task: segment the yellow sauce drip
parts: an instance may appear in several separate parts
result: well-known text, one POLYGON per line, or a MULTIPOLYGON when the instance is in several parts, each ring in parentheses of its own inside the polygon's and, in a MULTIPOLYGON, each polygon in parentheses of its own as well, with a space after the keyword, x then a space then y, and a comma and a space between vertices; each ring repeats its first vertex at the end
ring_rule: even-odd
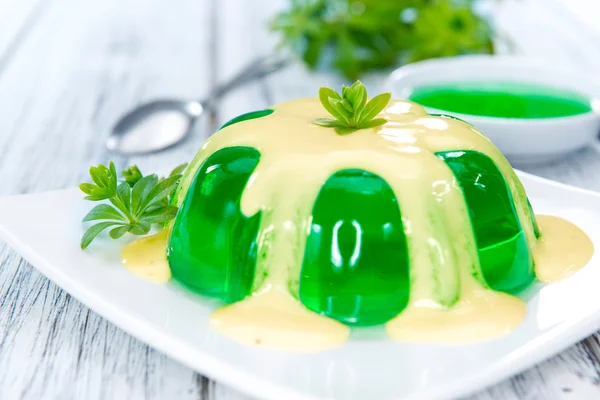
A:
POLYGON ((583 267, 591 258, 594 252, 594 245, 585 233, 578 227, 566 220, 553 216, 542 215, 536 217, 541 231, 541 237, 536 246, 534 258, 536 262, 535 271, 537 278, 543 282, 549 283, 563 279, 573 274, 583 267))
POLYGON ((292 350, 299 352, 313 352, 342 346, 348 338, 350 330, 346 325, 308 310, 298 301, 292 298, 287 291, 283 291, 276 289, 270 289, 265 292, 255 294, 244 300, 217 310, 211 315, 211 326, 217 331, 243 344, 259 346, 274 349, 292 350))
POLYGON ((458 302, 448 308, 424 301, 412 303, 407 309, 386 324, 386 332, 391 339, 400 341, 413 342, 458 343, 478 341, 504 335, 515 329, 522 321, 526 314, 526 304, 518 298, 505 293, 482 288, 472 277, 467 283, 468 289, 464 289, 458 302))
POLYGON ((121 258, 122 262, 129 271, 140 277, 155 283, 165 283, 171 279, 171 272, 167 261, 166 254, 167 239, 169 234, 169 230, 165 229, 158 234, 140 239, 133 242, 124 247, 121 254, 121 258))
MULTIPOLYGON (((328 178, 337 171, 349 168, 366 170, 381 177, 392 187, 400 205, 409 242, 411 281, 410 301, 406 310, 385 325, 391 339, 411 341, 456 342, 481 340, 509 333, 526 315, 526 306, 519 298, 487 289, 475 268, 479 262, 469 217, 462 193, 450 169, 436 156, 434 152, 469 149, 482 152, 493 160, 506 178, 528 242, 534 248, 536 240, 524 191, 516 174, 504 157, 487 138, 470 126, 452 119, 429 116, 422 107, 406 101, 392 101, 380 115, 389 121, 383 126, 340 136, 332 129, 315 126, 311 120, 328 115, 317 99, 303 99, 280 104, 270 116, 228 126, 206 141, 187 169, 194 172, 214 152, 224 147, 247 146, 260 150, 261 158, 242 195, 241 209, 249 217, 262 210, 257 252, 262 255, 256 265, 256 277, 253 289, 253 294, 241 301, 215 311, 211 318, 213 328, 241 343, 297 351, 316 351, 340 346, 348 337, 349 329, 341 323, 310 312, 295 299, 306 238, 310 228, 312 208, 319 191, 328 178), (439 219, 428 218, 423 202, 436 200, 439 219), (461 287, 458 298, 451 292, 445 293, 446 281, 461 287), (433 302, 441 295, 451 307, 433 302), (431 279, 436 273, 440 280, 431 279)), ((548 279, 570 274, 587 262, 593 250, 590 246, 576 247, 577 239, 563 238, 561 230, 571 226, 566 236, 586 235, 567 222, 555 217, 541 217, 543 239, 535 254, 537 272, 548 279), (563 241, 561 251, 573 250, 582 254, 558 260, 556 243, 563 241)), ((159 276, 167 281, 164 238, 154 240, 155 250, 150 243, 133 244, 123 252, 129 268, 141 275, 159 276), (151 268, 154 273, 141 272, 151 260, 160 260, 161 264, 151 268), (153 254, 144 255, 144 247, 153 254)), ((183 177, 183 186, 188 187, 195 174, 189 173, 183 177)))

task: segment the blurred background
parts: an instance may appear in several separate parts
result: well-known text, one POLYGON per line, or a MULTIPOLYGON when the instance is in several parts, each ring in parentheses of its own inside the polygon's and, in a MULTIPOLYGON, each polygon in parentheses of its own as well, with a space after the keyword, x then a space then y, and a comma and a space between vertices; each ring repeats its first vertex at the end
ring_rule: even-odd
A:
MULTIPOLYGON (((197 99, 206 94, 220 82, 225 82, 255 57, 280 49, 295 55, 295 62, 283 70, 236 90, 223 98, 197 134, 184 146, 162 154, 126 161, 163 165, 191 157, 203 139, 231 117, 291 98, 315 95, 319 86, 337 87, 359 77, 374 91, 379 90, 392 70, 411 61, 464 54, 523 54, 574 67, 595 79, 600 66, 600 27, 595 20, 600 4, 591 0, 271 0, 114 0, 92 1, 70 0, 0 0, 0 140, 12 140, 11 149, 47 142, 56 147, 57 173, 49 176, 33 165, 29 174, 44 176, 43 188, 65 187, 75 182, 73 165, 81 165, 81 177, 89 163, 106 161, 105 140, 118 117, 140 103, 160 97, 197 99)), ((5 168, 0 174, 23 174, 16 166, 21 153, 4 154, 5 168)), ((33 155, 45 159, 49 157, 43 149, 33 149, 33 155)))

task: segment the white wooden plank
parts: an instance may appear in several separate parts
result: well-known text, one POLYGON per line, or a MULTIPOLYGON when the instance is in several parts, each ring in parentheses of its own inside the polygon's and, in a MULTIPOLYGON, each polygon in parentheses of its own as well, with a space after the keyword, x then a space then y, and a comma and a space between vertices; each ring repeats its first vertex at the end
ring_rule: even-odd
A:
POLYGON ((13 52, 17 50, 19 45, 26 39, 29 32, 38 19, 42 15, 45 8, 51 1, 47 1, 44 3, 40 0, 0 0, 0 72, 6 60, 10 58, 13 52))
MULTIPOLYGON (((46 10, 6 65, 0 76, 0 175, 2 193, 30 192, 70 186, 83 179, 90 163, 106 160, 102 144, 112 123, 119 114, 140 100, 159 95, 193 96, 204 90, 208 74, 205 65, 208 43, 206 2, 192 0, 158 1, 122 1, 81 2, 77 0, 59 0, 48 3, 46 10)), ((147 347, 99 317, 49 282, 11 251, 1 246, 0 255, 0 399, 151 399, 173 398, 208 399, 211 395, 211 385, 196 373, 147 347)))
MULTIPOLYGON (((270 53, 276 42, 274 37, 268 33, 267 22, 281 6, 282 1, 262 2, 258 5, 254 2, 249 2, 241 0, 221 0, 216 18, 215 34, 218 39, 215 50, 216 56, 216 80, 220 82, 226 82, 257 57, 270 53)), ((270 100, 264 93, 264 81, 258 81, 247 85, 233 92, 221 101, 217 117, 215 128, 236 116, 246 112, 267 108, 270 100)))

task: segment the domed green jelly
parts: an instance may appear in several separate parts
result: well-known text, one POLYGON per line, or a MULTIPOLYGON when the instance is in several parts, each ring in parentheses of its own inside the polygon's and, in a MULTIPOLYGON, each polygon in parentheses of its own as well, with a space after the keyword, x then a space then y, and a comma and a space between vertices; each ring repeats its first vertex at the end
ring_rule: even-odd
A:
POLYGON ((383 323, 395 316, 407 306, 409 293, 409 259, 406 238, 397 199, 388 184, 376 175, 360 170, 345 170, 335 174, 325 183, 314 205, 312 216, 312 226, 307 241, 301 275, 299 295, 303 304, 310 309, 349 324, 369 325, 383 323))
POLYGON ((495 290, 513 293, 532 282, 534 278, 533 262, 524 233, 519 221, 512 196, 503 175, 491 159, 483 154, 473 151, 437 152, 438 157, 444 160, 455 176, 463 192, 469 213, 478 251, 481 270, 486 283, 495 290))
MULTIPOLYGON (((299 279, 298 298, 307 308, 350 325, 371 325, 383 323, 395 317, 407 306, 410 296, 410 255, 406 230, 402 222, 402 208, 389 185, 379 176, 356 168, 335 172, 324 184, 314 203, 299 279)), ((257 239, 261 215, 244 216, 240 208, 240 202, 245 186, 261 158, 258 150, 247 147, 223 148, 208 157, 198 169, 186 192, 174 224, 168 248, 168 259, 174 278, 201 294, 218 298, 228 303, 237 301, 250 294, 255 280, 257 253, 257 239)), ((497 166, 488 156, 478 152, 466 150, 435 153, 453 173, 464 195, 477 248, 482 276, 487 286, 494 290, 515 293, 534 279, 533 260, 507 182, 497 166)), ((270 111, 245 114, 231 123, 266 116, 270 111)), ((532 221, 537 234, 537 225, 532 221)))

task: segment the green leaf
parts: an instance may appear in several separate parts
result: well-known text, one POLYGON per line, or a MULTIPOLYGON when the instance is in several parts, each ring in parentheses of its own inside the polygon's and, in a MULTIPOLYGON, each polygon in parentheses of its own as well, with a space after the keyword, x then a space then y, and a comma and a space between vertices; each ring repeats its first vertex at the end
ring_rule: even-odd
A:
POLYGON ((182 175, 176 175, 167 178, 155 185, 143 198, 139 204, 136 210, 136 215, 139 215, 143 210, 159 201, 165 199, 172 193, 182 175))
POLYGON ((131 214, 131 188, 128 183, 121 183, 117 188, 117 196, 121 203, 125 206, 126 210, 127 211, 123 211, 127 214, 131 214))
POLYGON ((96 201, 109 199, 115 195, 116 191, 116 175, 113 175, 114 169, 114 164, 111 163, 111 167, 109 168, 101 164, 97 166, 90 167, 90 177, 94 183, 84 183, 80 185, 80 189, 86 194, 89 194, 85 198, 88 200, 96 201))
POLYGON ((383 118, 378 118, 363 123, 359 125, 359 129, 366 129, 375 127, 383 125, 388 122, 387 121, 387 120, 383 118))
POLYGON ((105 167, 102 165, 98 165, 100 166, 92 166, 90 167, 89 172, 90 176, 95 184, 99 187, 105 187, 107 183, 107 178, 106 180, 105 174, 102 168, 100 167, 105 167))
POLYGON ((178 208, 173 206, 164 206, 145 213, 142 215, 141 220, 142 221, 149 224, 166 222, 174 219, 178 212, 178 208))
POLYGON ((157 175, 153 174, 144 177, 137 182, 133 188, 131 194, 131 206, 132 214, 139 215, 141 208, 142 203, 147 195, 157 183, 158 179, 157 175))
POLYGON ((359 110, 360 106, 361 107, 365 105, 361 105, 362 101, 362 93, 366 93, 366 89, 361 82, 357 80, 349 89, 349 92, 347 97, 348 101, 352 104, 354 112, 355 111, 359 110))
POLYGON ((85 196, 84 198, 85 200, 94 201, 100 201, 105 200, 109 197, 103 196, 85 196))
POLYGON ((117 239, 121 237, 131 229, 130 225, 124 225, 112 229, 109 233, 109 236, 113 239, 117 239))
POLYGON ((319 97, 320 101, 323 106, 330 114, 339 119, 343 119, 343 117, 341 118, 337 115, 338 113, 336 109, 330 104, 330 99, 336 99, 341 100, 341 96, 336 92, 332 89, 324 87, 319 88, 319 97))
POLYGON ((109 220, 122 221, 127 222, 127 219, 113 207, 109 205, 105 204, 99 204, 92 209, 83 219, 82 221, 85 222, 97 220, 109 220))
POLYGON ((353 106, 348 98, 345 98, 338 102, 349 114, 348 116, 354 115, 353 114, 354 110, 353 106))
POLYGON ((136 224, 131 226, 129 230, 129 232, 135 235, 144 235, 148 234, 151 228, 151 224, 141 221, 140 221, 136 224))
POLYGON ((312 122, 317 125, 326 127, 330 127, 343 126, 342 122, 336 119, 328 118, 317 118, 312 121, 312 122))
POLYGON ((350 89, 355 90, 357 89, 355 88, 358 88, 363 87, 364 89, 364 86, 360 80, 357 80, 355 83, 350 86, 350 89))
POLYGON ((350 112, 341 104, 342 100, 329 98, 329 101, 330 105, 336 110, 339 116, 337 117, 336 118, 348 124, 350 123, 352 115, 352 112, 350 112))
POLYGON ((328 102, 328 106, 330 106, 333 111, 329 113, 337 119, 341 121, 347 121, 347 117, 345 115, 345 110, 343 111, 339 111, 335 106, 331 104, 331 101, 337 101, 334 99, 329 99, 328 102))
POLYGON ((120 224, 117 222, 102 222, 92 226, 88 229, 86 231, 82 237, 80 245, 82 249, 86 249, 89 245, 101 232, 110 227, 116 225, 120 224))
POLYGON ((357 125, 361 119, 366 105, 367 104, 368 96, 366 88, 364 85, 360 84, 360 81, 358 81, 354 84, 357 86, 353 89, 355 93, 355 104, 354 102, 356 112, 355 113, 352 121, 354 125, 357 125))
POLYGON ((117 209, 127 216, 128 220, 129 220, 131 214, 127 208, 125 207, 117 196, 115 196, 108 199, 111 204, 117 209))
POLYGON ((348 98, 349 93, 350 89, 351 88, 345 85, 342 85, 342 98, 348 98))
POLYGON ((81 183, 79 186, 80 190, 86 194, 91 195, 93 192, 94 188, 96 188, 96 185, 89 183, 81 183))
POLYGON ((383 111, 391 99, 391 93, 383 93, 373 98, 367 103, 365 108, 362 114, 359 124, 370 120, 374 118, 382 111, 383 111))
POLYGON ((141 172, 137 166, 133 165, 122 171, 122 175, 125 180, 129 185, 131 187, 133 187, 143 176, 141 172))
POLYGON ((116 192, 117 184, 117 175, 116 168, 113 162, 111 161, 109 164, 110 175, 109 176, 110 184, 110 188, 114 188, 115 193, 116 192))
POLYGON ((169 175, 170 176, 178 175, 182 175, 185 169, 187 168, 188 164, 189 163, 183 163, 174 168, 169 175))
POLYGON ((357 129, 355 128, 343 126, 337 126, 339 127, 335 127, 335 132, 340 135, 344 135, 355 132, 357 129))

